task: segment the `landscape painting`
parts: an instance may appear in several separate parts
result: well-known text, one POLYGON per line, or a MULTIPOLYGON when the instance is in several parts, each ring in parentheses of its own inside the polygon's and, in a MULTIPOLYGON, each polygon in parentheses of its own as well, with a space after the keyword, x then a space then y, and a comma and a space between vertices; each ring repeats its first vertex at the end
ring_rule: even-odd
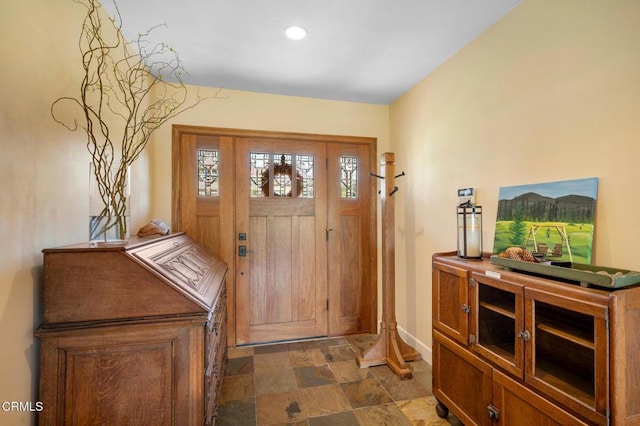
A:
POLYGON ((504 187, 500 187, 493 252, 497 254, 504 252, 508 247, 518 247, 525 248, 539 257, 545 256, 546 260, 565 261, 591 265, 598 178, 582 179, 504 187))

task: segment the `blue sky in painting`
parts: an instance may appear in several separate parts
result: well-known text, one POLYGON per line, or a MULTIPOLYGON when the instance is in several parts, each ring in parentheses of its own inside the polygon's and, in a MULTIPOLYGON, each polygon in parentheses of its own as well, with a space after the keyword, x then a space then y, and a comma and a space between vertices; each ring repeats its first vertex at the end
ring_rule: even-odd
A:
POLYGON ((522 194, 532 192, 544 196, 554 198, 569 195, 580 195, 590 197, 596 200, 597 190, 598 178, 588 178, 582 179, 543 183, 522 185, 506 187, 501 187, 499 193, 499 200, 510 200, 522 194))

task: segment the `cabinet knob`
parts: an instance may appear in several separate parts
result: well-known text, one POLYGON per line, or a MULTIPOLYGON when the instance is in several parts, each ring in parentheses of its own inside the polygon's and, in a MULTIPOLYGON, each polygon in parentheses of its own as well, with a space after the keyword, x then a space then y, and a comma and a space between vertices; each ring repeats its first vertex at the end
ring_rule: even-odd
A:
POLYGON ((462 312, 466 314, 469 314, 471 311, 470 307, 468 305, 464 304, 463 304, 461 308, 462 312))
POLYGON ((521 338, 526 342, 528 342, 530 339, 530 333, 526 330, 519 332, 517 336, 520 338, 521 338))

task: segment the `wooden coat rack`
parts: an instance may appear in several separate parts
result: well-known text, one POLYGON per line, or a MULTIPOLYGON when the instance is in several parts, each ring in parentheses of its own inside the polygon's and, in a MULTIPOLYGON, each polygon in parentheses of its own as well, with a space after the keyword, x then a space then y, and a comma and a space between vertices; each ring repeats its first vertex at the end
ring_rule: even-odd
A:
POLYGON ((412 372, 405 362, 421 360, 421 355, 414 348, 404 342, 398 333, 395 309, 395 245, 394 194, 399 190, 394 181, 397 177, 404 176, 404 172, 395 176, 395 153, 384 153, 381 157, 381 175, 371 174, 376 177, 382 179, 384 183, 381 193, 382 223, 382 239, 383 259, 382 264, 383 296, 382 317, 379 334, 370 348, 356 358, 358 365, 362 368, 387 364, 394 373, 402 379, 408 379, 412 377, 412 372))

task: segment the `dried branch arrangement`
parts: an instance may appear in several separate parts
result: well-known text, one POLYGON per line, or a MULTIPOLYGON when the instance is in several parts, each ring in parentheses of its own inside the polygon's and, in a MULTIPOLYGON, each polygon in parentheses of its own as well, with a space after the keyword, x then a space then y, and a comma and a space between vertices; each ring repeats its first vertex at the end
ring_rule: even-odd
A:
POLYGON ((51 111, 54 120, 72 131, 83 129, 87 136, 87 148, 90 154, 93 173, 97 183, 97 189, 104 206, 102 212, 90 224, 91 241, 115 229, 117 235, 123 240, 128 233, 126 220, 128 195, 128 169, 145 148, 153 132, 168 120, 197 105, 206 99, 218 97, 217 93, 211 97, 204 98, 198 97, 192 102, 187 102, 187 89, 182 80, 184 70, 177 52, 164 43, 149 46, 148 36, 157 26, 138 34, 137 40, 131 43, 125 40, 121 31, 122 20, 116 3, 116 16, 107 20, 103 18, 105 12, 98 0, 73 0, 87 9, 78 43, 82 59, 83 76, 79 97, 61 97, 52 102, 51 111), (72 108, 79 107, 83 118, 74 119, 72 123, 62 119, 67 103, 72 103, 72 108))

